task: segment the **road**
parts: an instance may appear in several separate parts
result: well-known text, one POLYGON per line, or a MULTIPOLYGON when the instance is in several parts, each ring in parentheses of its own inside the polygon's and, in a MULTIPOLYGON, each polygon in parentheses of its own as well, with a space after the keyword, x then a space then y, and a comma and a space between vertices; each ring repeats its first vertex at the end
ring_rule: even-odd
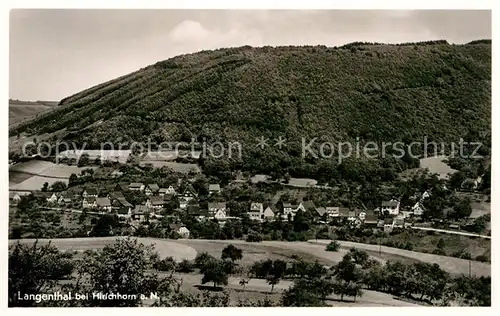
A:
POLYGON ((477 237, 487 239, 491 239, 491 236, 476 234, 467 232, 457 231, 446 230, 433 228, 421 227, 417 227, 413 226, 410 228, 414 229, 426 231, 433 231, 442 233, 459 235, 473 237, 477 237))
MULTIPOLYGON (((416 260, 429 263, 438 263, 442 269, 452 274, 460 274, 469 275, 469 269, 472 276, 491 276, 491 264, 483 262, 476 261, 432 254, 417 252, 395 248, 370 244, 366 244, 344 241, 339 241, 342 248, 355 248, 377 253, 379 252, 391 254, 416 260)), ((325 245, 329 244, 331 240, 311 240, 307 243, 325 245)))

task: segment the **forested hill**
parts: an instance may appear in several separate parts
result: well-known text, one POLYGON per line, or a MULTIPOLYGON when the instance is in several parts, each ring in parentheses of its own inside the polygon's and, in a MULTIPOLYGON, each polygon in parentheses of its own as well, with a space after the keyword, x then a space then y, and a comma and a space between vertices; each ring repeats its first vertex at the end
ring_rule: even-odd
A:
POLYGON ((451 45, 443 41, 389 45, 383 44, 355 43, 333 48, 323 46, 254 48, 247 46, 178 56, 149 66, 130 74, 80 92, 61 101, 64 106, 26 125, 17 127, 11 134, 26 131, 36 134, 52 132, 66 128, 66 138, 87 144, 87 148, 108 141, 145 140, 150 136, 156 141, 202 139, 240 142, 249 147, 246 154, 258 159, 274 154, 281 161, 288 161, 300 151, 301 137, 334 141, 356 139, 394 142, 399 141, 421 140, 425 134, 434 141, 455 141, 466 135, 489 132, 491 122, 491 40, 482 40, 463 45, 451 45), (286 149, 279 151, 273 148, 264 153, 255 151, 255 138, 261 137, 272 138, 283 137, 288 140, 286 149))

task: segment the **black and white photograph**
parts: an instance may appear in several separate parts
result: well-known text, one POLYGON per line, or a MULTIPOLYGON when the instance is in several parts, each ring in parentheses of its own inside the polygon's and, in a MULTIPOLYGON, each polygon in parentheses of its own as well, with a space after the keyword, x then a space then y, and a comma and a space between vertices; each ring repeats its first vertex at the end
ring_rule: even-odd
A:
POLYGON ((8 15, 8 202, 4 217, 8 231, 2 296, 9 308, 25 307, 491 307, 492 215, 492 10, 361 9, 98 9, 13 8, 8 15))

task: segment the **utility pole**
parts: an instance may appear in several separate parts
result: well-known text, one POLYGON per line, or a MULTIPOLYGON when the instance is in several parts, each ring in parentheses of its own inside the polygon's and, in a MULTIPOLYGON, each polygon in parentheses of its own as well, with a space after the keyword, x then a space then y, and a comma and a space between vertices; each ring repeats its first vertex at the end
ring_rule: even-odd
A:
POLYGON ((379 237, 379 255, 381 255, 381 237, 379 237))
POLYGON ((471 259, 469 259, 469 278, 471 278, 471 259))

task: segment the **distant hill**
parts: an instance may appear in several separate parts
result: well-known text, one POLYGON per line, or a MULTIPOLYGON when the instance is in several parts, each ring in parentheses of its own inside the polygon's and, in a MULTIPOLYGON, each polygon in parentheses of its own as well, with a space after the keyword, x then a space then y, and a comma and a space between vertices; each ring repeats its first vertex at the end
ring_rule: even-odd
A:
POLYGON ((425 136, 434 141, 455 141, 467 135, 489 133, 491 122, 491 40, 481 40, 463 45, 451 45, 443 41, 391 45, 371 43, 355 43, 333 48, 323 46, 254 48, 249 46, 208 51, 179 56, 148 66, 130 74, 93 87, 63 99, 59 108, 26 124, 22 124, 11 130, 11 134, 26 131, 36 134, 49 133, 67 128, 64 138, 80 144, 87 143, 87 148, 98 148, 101 142, 145 141, 149 136, 155 141, 189 141, 193 136, 199 141, 238 141, 244 145, 244 160, 234 163, 243 169, 266 171, 273 169, 287 170, 299 168, 304 175, 315 174, 318 161, 301 159, 301 137, 334 142, 359 139, 363 141, 406 141, 421 140, 425 136), (282 136, 287 139, 287 147, 281 151, 271 145, 266 151, 255 149, 255 139, 261 136, 272 139, 282 136))
POLYGON ((57 106, 59 102, 53 101, 29 101, 15 100, 9 99, 9 126, 14 126, 26 120, 28 120, 53 109, 57 106))

